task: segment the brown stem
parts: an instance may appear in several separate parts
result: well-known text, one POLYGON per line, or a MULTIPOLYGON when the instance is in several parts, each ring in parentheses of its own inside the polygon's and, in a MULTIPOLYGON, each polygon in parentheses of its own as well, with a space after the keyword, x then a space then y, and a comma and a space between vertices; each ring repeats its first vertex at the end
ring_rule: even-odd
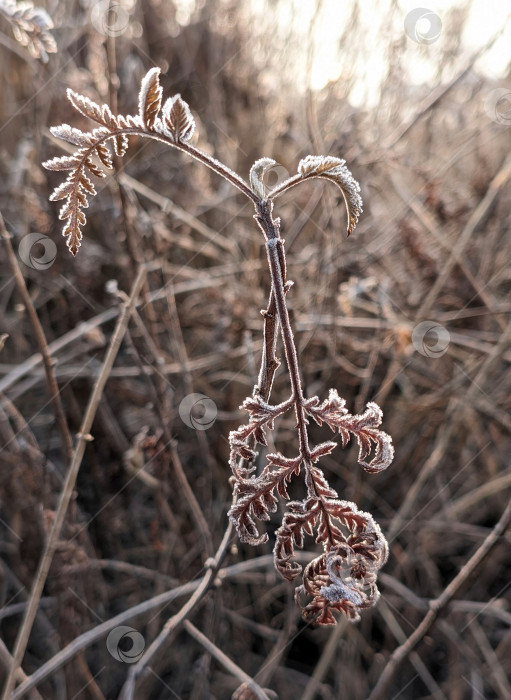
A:
POLYGON ((276 356, 276 345, 279 322, 274 292, 272 287, 270 294, 267 309, 262 311, 264 319, 264 327, 263 332, 264 344, 260 370, 257 384, 254 393, 259 395, 263 400, 268 401, 273 384, 275 373, 280 365, 280 363, 276 356))
POLYGON ((73 452, 73 441, 68 427, 60 397, 59 389, 54 370, 54 362, 51 356, 45 334, 29 293, 11 242, 11 235, 6 229, 3 217, 0 212, 0 231, 7 254, 8 260, 19 291, 33 327, 37 342, 43 361, 49 393, 62 440, 62 450, 64 463, 67 465, 71 460, 73 452))
POLYGON ((268 696, 261 687, 252 677, 247 674, 203 634, 189 621, 185 619, 184 624, 185 630, 209 652, 227 671, 240 680, 240 682, 245 684, 254 698, 261 700, 268 700, 268 696))
POLYGON ((76 481, 86 446, 93 438, 90 433, 96 412, 107 380, 120 347, 146 274, 145 268, 141 268, 133 284, 130 295, 120 315, 103 362, 102 368, 89 399, 78 435, 78 439, 60 496, 57 509, 49 535, 35 575, 29 600, 22 623, 15 642, 12 665, 5 684, 2 700, 9 700, 14 687, 17 669, 21 666, 43 590, 62 530, 66 514, 75 489, 76 481))
POLYGON ((232 533, 232 526, 230 522, 225 531, 221 542, 214 557, 207 562, 208 568, 194 593, 183 607, 174 615, 169 618, 159 634, 145 652, 141 660, 131 668, 120 696, 124 700, 133 700, 138 683, 143 680, 143 676, 149 668, 149 664, 155 660, 163 650, 173 639, 178 630, 199 604, 211 587, 227 551, 232 533))
POLYGON ((499 520, 485 540, 442 593, 437 599, 430 601, 429 610, 417 628, 405 642, 394 650, 368 699, 369 700, 378 700, 389 697, 388 691, 396 671, 417 645, 426 635, 432 627, 440 613, 449 603, 461 587, 497 543, 510 525, 511 521, 511 500, 499 520))
POLYGON ((275 297, 275 302, 281 326, 281 332, 290 378, 293 398, 300 407, 303 402, 303 394, 302 390, 295 344, 285 298, 286 291, 285 286, 285 253, 279 230, 279 220, 274 220, 272 216, 272 206, 265 201, 259 201, 256 207, 257 214, 256 218, 266 238, 266 247, 272 282, 272 292, 275 297))
POLYGON ((323 506, 323 500, 318 493, 310 470, 311 460, 304 406, 304 398, 294 337, 285 298, 286 292, 286 263, 284 241, 280 238, 279 219, 274 220, 272 214, 272 204, 261 200, 256 207, 257 214, 255 217, 266 238, 266 246, 272 281, 272 292, 274 296, 281 326, 281 332, 290 379, 297 423, 300 450, 306 470, 305 480, 309 497, 317 498, 323 510, 329 534, 330 547, 335 544, 330 529, 328 514, 323 506))

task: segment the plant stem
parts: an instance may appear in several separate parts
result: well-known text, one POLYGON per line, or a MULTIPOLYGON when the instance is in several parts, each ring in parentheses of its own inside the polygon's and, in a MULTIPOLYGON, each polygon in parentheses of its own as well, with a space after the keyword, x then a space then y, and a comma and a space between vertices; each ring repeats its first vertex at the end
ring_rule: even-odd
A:
POLYGON ((10 700, 16 677, 17 669, 21 666, 43 590, 62 530, 67 510, 73 494, 82 460, 88 442, 93 439, 90 432, 103 391, 127 328, 130 317, 146 275, 146 270, 143 266, 139 271, 132 287, 130 295, 123 307, 109 345, 100 374, 92 391, 78 435, 78 439, 62 490, 52 527, 43 552, 33 584, 27 608, 16 640, 11 668, 5 684, 2 700, 10 700))
POLYGON ((389 690, 395 674, 399 667, 415 648, 424 638, 433 626, 442 610, 449 604, 460 588, 473 573, 484 559, 499 542, 511 523, 511 500, 507 505, 499 520, 484 541, 445 589, 439 597, 429 602, 429 610, 415 630, 406 641, 394 650, 367 700, 381 700, 389 696, 389 690))
POLYGON ((256 218, 266 238, 266 246, 272 281, 272 289, 281 326, 281 332, 290 379, 297 420, 299 435, 300 452, 306 463, 310 463, 310 453, 303 406, 304 398, 301 382, 295 342, 285 298, 286 293, 285 284, 285 252, 279 230, 279 220, 274 220, 272 216, 272 205, 265 201, 260 201, 256 207, 257 213, 256 218))
POLYGON ((323 512, 331 546, 335 545, 331 531, 329 520, 322 498, 317 491, 311 471, 312 464, 307 431, 307 423, 304 407, 305 400, 302 387, 296 348, 285 297, 286 293, 286 264, 284 242, 280 237, 279 219, 273 219, 272 213, 273 203, 263 200, 258 202, 256 209, 257 213, 255 217, 266 238, 266 246, 272 281, 272 292, 274 296, 281 327, 281 332, 291 385, 299 438, 299 447, 305 468, 305 480, 307 488, 308 497, 317 499, 323 512))
POLYGON ((240 682, 245 684, 254 698, 261 700, 268 700, 268 696, 264 691, 259 684, 255 682, 253 678, 247 674, 203 634, 188 620, 185 620, 183 624, 187 632, 207 650, 227 671, 240 680, 240 682))
POLYGON ((68 464, 71 460, 73 452, 73 441, 67 423, 55 374, 55 363, 52 357, 43 328, 40 321, 29 293, 21 270, 12 246, 11 235, 6 228, 2 214, 0 212, 0 234, 4 243, 9 263, 29 317, 34 331, 41 355, 45 371, 47 384, 58 427, 62 438, 62 455, 64 464, 68 464))

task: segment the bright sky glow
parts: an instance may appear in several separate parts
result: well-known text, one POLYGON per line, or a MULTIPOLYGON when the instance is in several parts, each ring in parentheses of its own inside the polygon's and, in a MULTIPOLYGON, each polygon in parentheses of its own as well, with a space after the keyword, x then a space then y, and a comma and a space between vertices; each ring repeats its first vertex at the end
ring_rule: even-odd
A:
MULTIPOLYGON (((461 48, 454 50, 453 75, 442 75, 442 83, 457 74, 476 51, 485 45, 503 28, 502 34, 475 64, 475 69, 496 80, 504 78, 511 64, 511 1, 503 0, 434 0, 347 0, 244 0, 238 7, 245 15, 248 28, 255 27, 253 53, 255 63, 261 62, 262 77, 266 82, 277 87, 282 77, 292 81, 298 90, 308 86, 317 91, 341 76, 352 76, 354 85, 348 97, 355 106, 372 107, 380 101, 379 87, 384 81, 388 67, 389 51, 392 47, 404 56, 408 82, 413 85, 428 84, 432 87, 439 82, 438 69, 442 55, 449 49, 448 20, 451 12, 468 8, 468 17, 463 31, 461 48), (422 7, 437 16, 442 23, 438 39, 428 44, 421 44, 408 37, 405 31, 405 19, 409 13, 422 7), (270 51, 265 41, 265 56, 257 56, 257 39, 263 34, 273 39, 270 51), (356 13, 356 34, 349 31, 354 9, 356 13), (344 46, 339 46, 344 34, 344 46), (321 10, 315 17, 318 4, 321 10)), ((185 24, 191 19, 193 6, 202 5, 208 0, 175 0, 178 22, 185 24)), ((425 16, 414 25, 419 34, 427 34, 432 25, 425 16)))
MULTIPOLYGON (((409 82, 413 84, 431 83, 435 77, 440 56, 449 39, 443 25, 438 40, 428 45, 422 45, 408 38, 405 32, 404 21, 408 13, 420 7, 430 10, 445 22, 453 9, 466 7, 467 3, 459 0, 446 0, 434 3, 427 0, 400 0, 399 7, 402 12, 391 12, 393 0, 358 0, 358 32, 351 38, 348 31, 347 41, 354 45, 354 64, 346 65, 346 56, 350 54, 343 49, 344 62, 340 59, 339 41, 349 22, 355 0, 323 0, 320 12, 314 23, 314 56, 310 73, 310 88, 321 89, 330 81, 334 81, 345 71, 354 72, 357 78, 355 90, 350 94, 351 102, 367 106, 378 101, 378 87, 385 76, 389 46, 403 43, 409 82)), ((503 34, 475 65, 477 69, 496 79, 503 78, 511 61, 511 3, 503 0, 472 0, 459 54, 459 66, 505 26, 503 34)), ((267 0, 250 0, 250 6, 262 22, 272 23, 279 33, 292 37, 302 50, 293 62, 294 75, 307 75, 307 54, 316 2, 300 0, 281 0, 277 3, 267 0)), ((418 22, 417 31, 427 33, 431 23, 425 18, 418 22)))

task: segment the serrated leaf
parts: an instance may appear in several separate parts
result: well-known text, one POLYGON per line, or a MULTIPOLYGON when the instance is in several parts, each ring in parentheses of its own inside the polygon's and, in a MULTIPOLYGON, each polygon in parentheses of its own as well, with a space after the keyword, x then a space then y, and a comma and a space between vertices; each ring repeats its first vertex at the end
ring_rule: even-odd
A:
POLYGON ((50 132, 55 136, 72 144, 83 147, 89 146, 94 140, 90 133, 86 133, 67 124, 63 124, 56 127, 50 127, 50 132))
POLYGON ((49 196, 50 201, 58 201, 63 199, 67 197, 71 192, 73 188, 73 182, 69 180, 65 180, 62 184, 55 188, 54 192, 49 196))
POLYGON ((315 499, 308 499, 301 502, 290 502, 288 506, 289 510, 283 518, 282 524, 276 533, 276 541, 274 551, 275 566, 282 576, 288 580, 293 580, 301 571, 302 567, 292 559, 295 545, 300 548, 304 546, 304 534, 310 534, 318 518, 320 511, 319 501, 315 499))
POLYGON ((114 149, 117 156, 122 157, 124 156, 127 150, 129 143, 128 137, 124 134, 120 134, 115 136, 113 140, 114 144, 114 149))
POLYGON ((153 68, 147 73, 142 82, 139 94, 139 115, 148 131, 153 129, 157 118, 161 108, 162 96, 162 88, 159 81, 160 68, 153 68))
POLYGON ((313 479, 316 492, 319 495, 323 498, 332 498, 334 499, 338 497, 337 492, 331 488, 322 471, 322 470, 313 466, 310 466, 309 469, 311 475, 313 479))
POLYGON ((105 177, 105 174, 102 169, 98 166, 94 162, 91 157, 86 157, 83 162, 84 167, 85 167, 94 175, 98 177, 105 177))
POLYGON ((163 110, 161 123, 163 127, 164 132, 172 137, 176 143, 180 141, 185 142, 190 140, 193 135, 195 128, 195 122, 188 105, 181 97, 179 93, 166 101, 163 110))
POLYGON ((117 118, 117 122, 118 128, 123 129, 132 128, 143 129, 144 125, 142 119, 137 115, 119 115, 117 118))
POLYGON ((112 156, 110 151, 108 147, 105 143, 99 143, 96 147, 96 153, 101 161, 107 168, 112 169, 113 167, 112 156))
POLYGON ((44 162, 42 163, 43 167, 49 170, 57 171, 74 170, 79 162, 76 156, 60 156, 44 162))
POLYGON ((312 462, 316 462, 323 456, 329 454, 334 450, 337 445, 335 442, 329 441, 327 442, 321 443, 311 450, 310 456, 312 462))
POLYGON ((68 88, 66 92, 67 96, 73 107, 83 115, 101 124, 106 125, 105 121, 102 114, 102 108, 96 103, 89 98, 81 95, 68 88))
POLYGON ((375 473, 381 471, 389 466, 394 456, 394 450, 391 437, 386 433, 378 428, 382 421, 382 412, 379 406, 373 402, 369 402, 363 414, 357 415, 349 414, 345 406, 345 400, 340 397, 335 389, 331 389, 328 398, 320 404, 305 403, 305 409, 320 426, 324 421, 332 430, 340 433, 343 446, 347 444, 352 434, 357 440, 359 448, 358 462, 368 473, 375 473), (367 459, 374 445, 375 451, 373 459, 368 463, 367 459))

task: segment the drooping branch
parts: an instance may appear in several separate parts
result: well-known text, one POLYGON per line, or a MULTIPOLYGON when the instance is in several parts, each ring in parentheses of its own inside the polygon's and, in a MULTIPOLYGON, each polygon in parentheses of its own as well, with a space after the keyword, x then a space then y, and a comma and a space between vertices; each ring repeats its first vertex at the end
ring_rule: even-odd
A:
POLYGON ((271 158, 261 158, 252 166, 248 183, 226 166, 191 144, 195 129, 195 122, 189 107, 178 94, 164 101, 157 68, 152 68, 141 82, 137 115, 115 116, 107 105, 100 106, 88 98, 68 90, 68 98, 80 113, 100 125, 87 133, 65 124, 52 130, 53 134, 78 147, 75 154, 51 159, 45 165, 49 170, 70 171, 67 179, 54 190, 51 200, 66 200, 60 212, 69 249, 75 256, 80 245, 89 195, 96 194, 90 177, 105 177, 113 162, 110 143, 118 156, 125 155, 130 135, 153 138, 186 153, 219 174, 236 187, 254 203, 256 220, 264 235, 271 280, 268 305, 264 312, 264 345, 258 381, 251 396, 241 405, 249 414, 249 421, 230 433, 230 463, 234 480, 234 495, 229 517, 243 541, 255 545, 267 541, 268 535, 259 531, 255 520, 266 521, 277 511, 279 497, 288 501, 288 485, 292 478, 303 472, 308 495, 303 501, 291 501, 277 533, 274 553, 276 567, 285 578, 294 579, 301 570, 295 559, 295 547, 303 547, 305 535, 314 535, 324 551, 304 570, 304 583, 297 591, 313 598, 304 608, 304 614, 322 624, 334 624, 333 609, 355 620, 359 611, 377 601, 376 573, 387 557, 387 542, 370 514, 359 512, 355 504, 340 500, 317 462, 336 448, 336 442, 326 442, 311 447, 307 429, 310 417, 321 426, 324 422, 340 436, 343 448, 354 435, 359 447, 359 462, 367 472, 378 472, 389 466, 394 454, 390 437, 378 428, 383 420, 380 408, 371 401, 361 415, 350 414, 336 390, 332 389, 325 400, 304 397, 297 353, 286 301, 292 283, 287 278, 284 242, 280 235, 280 218, 273 218, 273 202, 276 197, 301 182, 315 178, 330 180, 341 189, 347 209, 349 235, 355 227, 362 211, 361 189, 342 159, 331 156, 308 156, 299 162, 297 174, 268 192, 263 180, 265 175, 277 163, 271 158), (292 409, 295 413, 299 452, 290 458, 279 452, 266 455, 267 463, 256 477, 256 445, 267 446, 267 432, 274 430, 274 421, 292 409), (290 380, 290 398, 273 406, 269 400, 278 363, 276 349, 279 330, 290 380))
MULTIPOLYGON (((320 624, 335 624, 333 609, 343 613, 353 620, 358 619, 359 611, 374 604, 379 595, 376 583, 376 571, 385 563, 388 550, 386 540, 370 514, 359 512, 355 504, 339 500, 337 492, 330 486, 322 470, 314 464, 337 445, 331 441, 310 449, 307 431, 307 414, 320 425, 324 422, 333 430, 340 433, 343 447, 353 434, 359 443, 359 461, 366 471, 377 472, 387 467, 394 457, 391 438, 378 429, 383 415, 376 404, 370 403, 363 415, 350 415, 335 390, 331 390, 328 399, 320 403, 318 397, 305 399, 302 388, 297 354, 286 302, 285 252, 278 219, 273 220, 271 203, 263 199, 258 205, 256 218, 265 236, 272 283, 271 289, 280 322, 282 339, 291 386, 291 401, 295 410, 299 440, 299 456, 291 459, 280 454, 268 456, 268 463, 259 477, 246 478, 248 473, 241 473, 236 465, 239 456, 255 461, 255 452, 247 449, 244 434, 255 421, 253 416, 248 424, 231 433, 231 464, 235 478, 234 499, 229 515, 242 541, 257 545, 267 541, 267 533, 259 534, 254 518, 266 522, 277 509, 277 494, 287 499, 287 483, 304 468, 308 495, 304 501, 292 501, 277 532, 274 553, 276 568, 285 579, 292 580, 301 572, 301 567, 294 559, 295 547, 303 548, 305 536, 317 533, 316 542, 323 545, 324 553, 304 573, 304 584, 297 591, 298 604, 305 591, 313 599, 303 607, 304 616, 320 624), (343 570, 334 574, 330 559, 334 556, 343 563, 343 570), (367 461, 374 444, 376 453, 371 461, 367 461), (356 543, 356 558, 351 545, 356 543)), ((273 161, 261 158, 252 169, 250 179, 255 191, 263 196, 262 177, 273 161)), ((265 412, 270 416, 270 408, 266 401, 265 412)), ((257 439, 263 446, 267 440, 257 439)))

